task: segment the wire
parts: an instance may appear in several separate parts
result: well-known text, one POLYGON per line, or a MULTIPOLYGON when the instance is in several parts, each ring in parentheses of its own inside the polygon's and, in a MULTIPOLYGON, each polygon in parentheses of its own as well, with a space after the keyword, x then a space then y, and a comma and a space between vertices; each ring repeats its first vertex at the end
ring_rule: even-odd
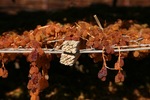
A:
MULTIPOLYGON (((150 47, 142 47, 144 48, 139 47, 137 48, 130 48, 120 49, 120 52, 125 52, 132 51, 145 50, 150 50, 150 47)), ((83 49, 79 51, 81 52, 79 53, 102 53, 104 51, 100 50, 89 50, 83 49)), ((118 49, 114 49, 114 52, 119 52, 119 50, 118 49)))
MULTIPOLYGON (((28 53, 33 52, 31 51, 35 49, 33 48, 7 48, 3 49, 0 49, 0 53, 28 53)), ((150 50, 150 47, 137 47, 133 48, 120 48, 120 53, 121 52, 135 51, 142 50, 150 50)), ((63 50, 59 49, 52 49, 42 48, 45 53, 58 54, 59 54, 63 53, 63 50)), ((80 53, 101 53, 104 51, 102 50, 88 49, 81 49, 77 52, 80 53)), ((119 51, 116 47, 114 50, 114 52, 119 52, 119 51)))

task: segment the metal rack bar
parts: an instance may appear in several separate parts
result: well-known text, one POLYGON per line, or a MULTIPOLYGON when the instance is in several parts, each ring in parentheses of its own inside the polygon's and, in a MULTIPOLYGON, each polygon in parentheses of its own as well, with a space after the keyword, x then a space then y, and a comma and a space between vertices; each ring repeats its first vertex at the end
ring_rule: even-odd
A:
MULTIPOLYGON (((3 49, 0 49, 0 53, 28 53, 33 52, 31 51, 35 49, 32 48, 7 48, 3 49)), ((137 47, 135 48, 121 48, 119 51, 116 47, 114 50, 114 52, 120 52, 118 51, 123 52, 133 51, 144 50, 150 50, 150 47, 137 47)), ((104 51, 102 50, 88 49, 82 49, 78 51, 80 52, 78 53, 101 53, 104 51)), ((56 54, 60 54, 64 52, 63 51, 59 49, 60 50, 52 49, 43 48, 43 51, 46 53, 56 54)))
MULTIPOLYGON (((117 50, 119 49, 114 49, 114 52, 120 52, 118 51, 123 52, 133 51, 144 50, 150 50, 150 47, 146 47, 142 48, 138 47, 140 48, 128 48, 117 50)), ((104 51, 100 50, 89 50, 83 49, 79 51, 81 52, 79 53, 102 53, 104 51)))

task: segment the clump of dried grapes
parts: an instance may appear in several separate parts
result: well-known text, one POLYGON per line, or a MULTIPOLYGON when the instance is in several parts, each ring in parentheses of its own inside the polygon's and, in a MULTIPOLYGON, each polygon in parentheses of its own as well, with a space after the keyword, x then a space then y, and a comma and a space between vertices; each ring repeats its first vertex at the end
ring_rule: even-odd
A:
POLYGON ((107 69, 104 65, 98 73, 98 78, 102 80, 103 81, 107 80, 106 79, 107 73, 107 69))
POLYGON ((28 55, 27 60, 32 63, 30 65, 29 75, 30 79, 28 83, 27 87, 30 91, 31 100, 39 100, 39 94, 43 89, 47 88, 49 84, 48 83, 47 78, 46 80, 45 74, 48 74, 49 63, 47 62, 50 61, 45 54, 46 53, 42 53, 43 55, 40 54, 37 49, 35 49, 28 55), (40 72, 40 70, 42 67, 42 72, 40 72))
POLYGON ((124 74, 120 71, 118 71, 117 75, 115 77, 115 82, 118 83, 123 82, 125 77, 124 78, 124 74))
POLYGON ((38 96, 40 92, 44 89, 48 87, 48 82, 45 78, 39 71, 38 67, 36 66, 34 62, 32 64, 31 62, 30 72, 29 70, 29 75, 30 79, 28 83, 27 88, 30 90, 31 100, 38 100, 39 98, 40 97, 38 96), (32 99, 34 98, 38 98, 38 99, 32 99))
POLYGON ((6 70, 4 63, 9 59, 5 58, 4 59, 4 54, 2 53, 0 58, 1 60, 0 73, 0 77, 5 78, 9 77, 8 76, 8 73, 7 68, 6 70))
POLYGON ((7 78, 8 74, 8 72, 6 68, 5 67, 1 67, 0 70, 0 77, 5 78, 7 78))
POLYGON ((122 67, 124 66, 124 62, 123 58, 125 57, 121 56, 120 49, 120 47, 118 47, 119 51, 119 54, 117 62, 114 64, 114 69, 117 70, 118 70, 118 72, 116 76, 115 77, 115 82, 118 83, 125 81, 124 80, 124 74, 121 72, 123 72, 122 69, 123 71, 122 67))

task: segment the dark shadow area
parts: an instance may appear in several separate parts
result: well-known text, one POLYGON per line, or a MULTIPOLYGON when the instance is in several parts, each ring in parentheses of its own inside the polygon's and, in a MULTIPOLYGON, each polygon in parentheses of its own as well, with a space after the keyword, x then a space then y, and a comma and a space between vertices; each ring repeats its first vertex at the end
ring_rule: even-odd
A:
POLYGON ((103 23, 106 21, 108 24, 113 22, 119 19, 126 20, 134 20, 139 22, 140 23, 148 23, 149 25, 150 21, 149 19, 150 17, 150 7, 144 7, 146 8, 140 7, 112 7, 104 5, 91 5, 90 7, 82 8, 71 8, 64 10, 62 10, 55 12, 38 11, 34 12, 20 12, 16 15, 9 15, 5 13, 0 13, 0 28, 1 26, 0 33, 2 33, 7 31, 14 30, 19 31, 19 33, 23 32, 25 30, 29 30, 33 29, 38 25, 44 25, 50 20, 58 22, 63 24, 64 23, 73 23, 77 21, 82 20, 95 23, 96 24, 95 19, 94 21, 93 15, 95 15, 96 14, 99 18, 102 24, 103 23))

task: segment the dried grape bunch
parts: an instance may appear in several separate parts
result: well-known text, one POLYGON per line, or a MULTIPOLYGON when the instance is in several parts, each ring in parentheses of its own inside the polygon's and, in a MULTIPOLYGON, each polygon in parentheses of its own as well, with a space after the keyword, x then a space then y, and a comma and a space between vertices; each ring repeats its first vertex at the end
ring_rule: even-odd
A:
POLYGON ((48 74, 49 65, 49 61, 51 61, 45 58, 47 58, 42 52, 42 55, 40 55, 40 52, 36 49, 32 51, 28 56, 27 60, 31 62, 30 66, 29 75, 30 79, 28 83, 27 87, 30 91, 31 100, 39 100, 39 93, 44 89, 48 87, 48 85, 49 85, 47 80, 45 76, 46 75, 48 74), (42 67, 42 72, 40 72, 40 70, 42 67), (46 62, 44 61, 45 59, 46 61, 46 62), (48 65, 47 63, 48 60, 48 65), (40 59, 42 60, 39 60, 40 59))
POLYGON ((3 63, 2 61, 2 66, 0 68, 0 77, 5 78, 9 77, 8 76, 8 72, 3 63))
POLYGON ((29 75, 30 79, 28 83, 27 87, 30 91, 31 100, 38 100, 39 98, 39 96, 38 96, 40 92, 44 89, 48 87, 48 83, 44 76, 39 72, 39 68, 37 67, 35 62, 32 62, 31 65, 29 72, 29 75), (38 99, 35 99, 36 98, 38 99))
POLYGON ((107 80, 106 79, 107 73, 107 69, 108 67, 107 66, 105 57, 106 57, 104 53, 104 49, 106 48, 103 47, 102 57, 103 61, 103 65, 101 69, 98 73, 98 78, 102 80, 103 81, 107 80))
POLYGON ((115 77, 115 82, 118 83, 125 81, 124 80, 124 74, 122 73, 123 69, 122 68, 124 65, 123 56, 121 56, 120 49, 120 47, 118 47, 119 51, 118 59, 116 63, 114 64, 114 68, 111 68, 107 66, 106 61, 107 61, 109 56, 107 57, 104 52, 105 48, 103 47, 102 57, 103 59, 103 65, 101 69, 98 73, 98 78, 102 80, 103 81, 107 80, 106 79, 107 73, 107 69, 112 70, 117 70, 118 72, 116 76, 115 77))
POLYGON ((103 66, 99 72, 98 73, 98 78, 102 80, 103 81, 107 80, 106 79, 107 73, 107 69, 103 64, 103 66))
POLYGON ((1 56, 1 60, 0 73, 0 77, 5 78, 9 77, 8 76, 8 73, 7 68, 6 70, 4 63, 9 59, 5 58, 4 59, 4 54, 2 52, 1 56))
MULTIPOLYGON (((120 51, 119 50, 119 54, 117 62, 114 64, 114 69, 117 70, 118 70, 118 72, 116 76, 115 77, 115 81, 116 83, 120 83, 124 81, 125 80, 125 76, 124 76, 122 67, 124 66, 124 61, 122 56, 121 55, 120 51)), ((120 47, 117 48, 120 50, 120 47)))
POLYGON ((118 71, 117 75, 115 77, 115 82, 118 83, 123 82, 125 77, 124 78, 124 74, 120 71, 118 71))

